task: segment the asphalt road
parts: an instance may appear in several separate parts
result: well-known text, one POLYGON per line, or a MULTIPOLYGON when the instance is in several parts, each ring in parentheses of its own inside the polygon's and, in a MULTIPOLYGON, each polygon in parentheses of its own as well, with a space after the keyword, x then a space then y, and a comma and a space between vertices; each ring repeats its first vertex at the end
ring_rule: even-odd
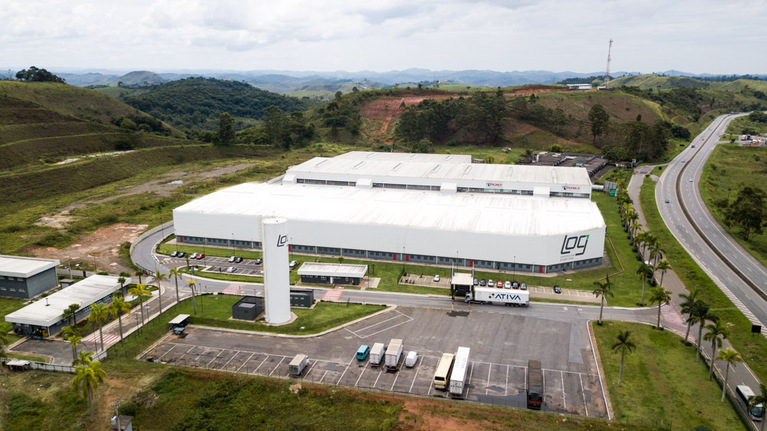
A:
POLYGON ((665 168, 656 187, 656 202, 665 224, 685 249, 752 322, 764 326, 767 321, 767 301, 742 279, 722 258, 723 255, 762 292, 767 292, 767 268, 755 259, 746 251, 721 227, 708 210, 700 194, 699 183, 702 170, 718 142, 731 120, 745 114, 719 116, 701 134, 665 168), (683 212, 682 202, 697 226, 697 230, 683 212), (678 193, 677 191, 677 179, 680 179, 678 193), (720 251, 721 256, 714 251, 720 251))

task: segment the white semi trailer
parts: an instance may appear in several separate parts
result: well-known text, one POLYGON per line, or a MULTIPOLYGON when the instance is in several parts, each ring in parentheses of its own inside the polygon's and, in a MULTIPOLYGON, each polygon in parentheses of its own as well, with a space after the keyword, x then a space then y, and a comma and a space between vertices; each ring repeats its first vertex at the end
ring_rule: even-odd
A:
POLYGON ((386 350, 385 357, 385 365, 387 370, 394 370, 398 369, 398 365, 402 355, 404 348, 404 344, 402 339, 391 339, 391 340, 386 350))
POLYGON ((453 368, 449 382, 449 392, 452 397, 461 397, 463 394, 468 371, 470 348, 466 347, 459 347, 455 356, 453 368))
POLYGON ((495 304, 502 304, 508 306, 529 306, 529 291, 490 288, 474 287, 472 291, 468 292, 465 297, 465 302, 470 303, 495 304))
POLYGON ((375 343, 371 349, 369 355, 370 359, 369 361, 371 365, 375 367, 380 365, 384 359, 384 354, 386 350, 384 343, 375 343))

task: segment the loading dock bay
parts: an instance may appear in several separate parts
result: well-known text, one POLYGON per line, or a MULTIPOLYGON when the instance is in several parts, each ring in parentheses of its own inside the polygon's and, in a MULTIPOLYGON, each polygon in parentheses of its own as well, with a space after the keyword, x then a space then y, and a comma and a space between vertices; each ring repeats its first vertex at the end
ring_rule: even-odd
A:
POLYGON ((400 307, 321 336, 300 338, 276 336, 195 326, 187 327, 187 334, 182 338, 170 334, 142 355, 141 359, 172 364, 316 383, 423 396, 447 398, 447 393, 433 389, 431 381, 442 352, 454 352, 459 345, 472 348, 467 389, 464 400, 525 409, 526 365, 528 359, 540 359, 543 364, 545 393, 543 410, 590 417, 608 418, 601 383, 597 374, 584 321, 568 322, 555 315, 538 316, 529 309, 514 308, 512 313, 497 313, 495 307, 489 306, 469 313, 423 308, 400 307), (388 343, 391 338, 402 338, 406 346, 398 372, 387 372, 355 358, 355 353, 360 344, 388 343), (297 352, 309 355, 309 364, 300 377, 288 377, 288 364, 297 352), (411 350, 419 351, 419 358, 414 368, 404 368, 404 355, 411 350))

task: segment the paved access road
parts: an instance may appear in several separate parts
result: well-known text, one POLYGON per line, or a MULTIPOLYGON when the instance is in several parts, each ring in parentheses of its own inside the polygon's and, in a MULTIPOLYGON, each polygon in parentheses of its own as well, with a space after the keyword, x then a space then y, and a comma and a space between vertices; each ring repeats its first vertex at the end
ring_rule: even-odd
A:
POLYGON ((696 261, 752 322, 765 326, 767 322, 767 295, 760 296, 755 289, 767 294, 767 269, 739 245, 719 224, 710 213, 702 199, 699 188, 700 175, 708 159, 730 122, 735 118, 746 114, 722 115, 716 119, 683 151, 664 170, 656 187, 656 202, 664 222, 680 243, 696 261), (756 287, 751 286, 734 270, 733 266, 756 287), (684 204, 693 222, 686 217, 683 211, 684 204), (732 267, 724 261, 723 257, 731 262, 732 267))

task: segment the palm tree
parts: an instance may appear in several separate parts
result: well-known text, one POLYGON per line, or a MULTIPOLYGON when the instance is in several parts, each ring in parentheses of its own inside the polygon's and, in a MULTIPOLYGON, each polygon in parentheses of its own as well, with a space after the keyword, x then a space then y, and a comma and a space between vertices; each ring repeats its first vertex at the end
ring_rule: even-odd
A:
POLYGON ((162 280, 168 279, 168 274, 166 274, 158 270, 157 270, 153 276, 156 282, 157 290, 158 290, 159 308, 159 314, 163 313, 162 312, 162 301, 161 296, 162 298, 161 285, 160 287, 162 280))
POLYGON ((644 257, 646 249, 652 245, 652 244, 656 244, 658 240, 656 236, 650 232, 646 232, 645 240, 643 241, 642 246, 642 255, 644 259, 644 257))
POLYGON ((79 357, 77 359, 73 360, 72 364, 73 366, 82 365, 87 365, 87 364, 92 362, 93 360, 93 356, 94 352, 86 351, 81 351, 79 352, 78 353, 79 357))
POLYGON ((602 323, 603 308, 605 301, 605 297, 608 296, 613 297, 614 295, 611 290, 611 284, 609 280, 609 274, 605 281, 599 280, 595 281, 594 285, 598 286, 591 292, 597 297, 601 297, 600 313, 598 322, 600 326, 602 323))
POLYGON ((118 279, 118 283, 119 283, 121 287, 120 292, 123 293, 124 293, 124 285, 126 281, 126 278, 122 276, 121 275, 118 279))
POLYGON ((142 326, 145 322, 144 318, 143 305, 143 297, 152 295, 148 289, 146 284, 139 283, 134 287, 129 289, 129 293, 139 298, 140 303, 140 307, 142 326))
POLYGON ((63 319, 67 320, 70 324, 70 326, 76 325, 76 313, 80 308, 80 304, 72 303, 63 311, 62 315, 63 319))
POLYGON ((698 324, 699 324, 698 343, 696 350, 696 361, 700 360, 700 356, 702 349, 702 331, 707 321, 712 322, 710 321, 718 320, 717 316, 714 315, 709 312, 710 307, 709 304, 701 300, 695 302, 692 312, 696 319, 698 324))
POLYGON ((653 242, 649 246, 650 253, 649 255, 650 261, 655 262, 652 264, 657 265, 658 261, 662 258, 665 251, 661 246, 659 240, 655 236, 653 242))
POLYGON ((621 358, 619 374, 619 386, 621 386, 622 373, 624 361, 624 358, 626 350, 630 352, 636 348, 636 344, 630 339, 630 331, 626 330, 620 332, 617 336, 617 341, 613 344, 612 349, 614 351, 620 350, 621 354, 621 358))
POLYGON ((687 329, 684 342, 686 345, 690 332, 691 326, 697 322, 692 313, 694 305, 697 301, 698 291, 697 289, 693 289, 689 294, 679 294, 680 299, 681 298, 685 300, 680 305, 682 314, 688 314, 688 318, 686 320, 687 325, 687 329))
POLYGON ((760 384, 760 395, 755 395, 749 398, 749 409, 753 408, 760 404, 762 405, 761 418, 761 430, 764 431, 764 426, 767 421, 765 416, 765 410, 767 407, 767 389, 764 384, 760 384))
POLYGON ((653 272, 652 267, 648 265, 643 262, 640 265, 637 270, 637 273, 642 281, 642 288, 641 305, 644 306, 645 302, 645 287, 647 279, 653 276, 653 272))
MULTIPOLYGON (((712 342, 712 355, 722 344, 722 339, 726 339, 729 334, 727 327, 723 324, 721 320, 715 320, 705 326, 707 332, 704 336, 704 340, 712 342)), ((709 375, 709 381, 712 380, 714 365, 714 361, 712 359, 709 375)))
POLYGON ((643 225, 636 220, 632 220, 630 224, 630 230, 632 238, 632 244, 635 237, 636 233, 642 226, 643 225))
POLYGON ((178 287, 178 277, 182 276, 183 272, 183 271, 181 267, 176 267, 169 270, 169 276, 171 276, 174 278, 176 293, 177 299, 177 303, 181 302, 180 301, 180 297, 178 287))
POLYGON ((11 324, 4 322, 0 322, 0 357, 6 357, 5 348, 8 344, 8 333, 11 329, 11 324))
POLYGON ((83 339, 76 327, 72 326, 67 326, 63 328, 62 337, 70 343, 72 348, 73 354, 73 360, 77 360, 77 344, 83 339))
POLYGON ((668 304, 671 299, 671 292, 662 288, 663 287, 658 286, 652 290, 652 294, 650 300, 651 304, 656 302, 658 303, 658 307, 657 322, 656 329, 661 329, 660 324, 661 312, 661 308, 663 304, 668 304))
POLYGON ((193 312, 194 315, 196 315, 196 296, 195 289, 196 281, 192 279, 187 279, 187 282, 192 291, 193 312))
POLYGON ((137 269, 135 273, 139 280, 139 284, 143 283, 142 282, 142 278, 140 278, 144 275, 146 275, 146 271, 145 271, 142 269, 137 269))
POLYGON ((723 383, 723 387, 721 400, 723 403, 725 396, 729 370, 731 365, 734 366, 738 362, 743 362, 742 358, 738 352, 729 347, 725 349, 718 349, 718 354, 713 360, 721 360, 727 362, 725 377, 723 383))
POLYGON ((671 268, 670 264, 667 260, 663 259, 661 259, 656 265, 655 270, 657 271, 661 271, 661 278, 659 284, 661 287, 662 285, 665 274, 666 271, 671 268))
POLYGON ((101 361, 91 361, 86 364, 81 364, 76 366, 75 373, 72 383, 72 388, 76 390, 81 390, 87 398, 91 419, 93 421, 93 393, 103 381, 106 373, 101 367, 101 361))
MULTIPOLYGON (((635 235, 634 240, 634 244, 638 249, 642 248, 644 243, 647 239, 649 232, 644 230, 639 229, 641 230, 635 235)), ((643 254, 642 256, 642 260, 644 260, 643 254)))
POLYGON ((89 321, 96 322, 99 326, 99 331, 101 346, 101 350, 104 351, 104 343, 103 334, 102 330, 103 324, 107 319, 108 315, 108 308, 106 304, 101 303, 91 305, 91 311, 89 317, 89 321))
POLYGON ((127 303, 122 296, 118 295, 113 295, 113 299, 110 305, 109 310, 110 315, 118 318, 119 327, 121 342, 123 341, 123 332, 121 320, 121 315, 126 312, 130 311, 130 304, 127 303))

